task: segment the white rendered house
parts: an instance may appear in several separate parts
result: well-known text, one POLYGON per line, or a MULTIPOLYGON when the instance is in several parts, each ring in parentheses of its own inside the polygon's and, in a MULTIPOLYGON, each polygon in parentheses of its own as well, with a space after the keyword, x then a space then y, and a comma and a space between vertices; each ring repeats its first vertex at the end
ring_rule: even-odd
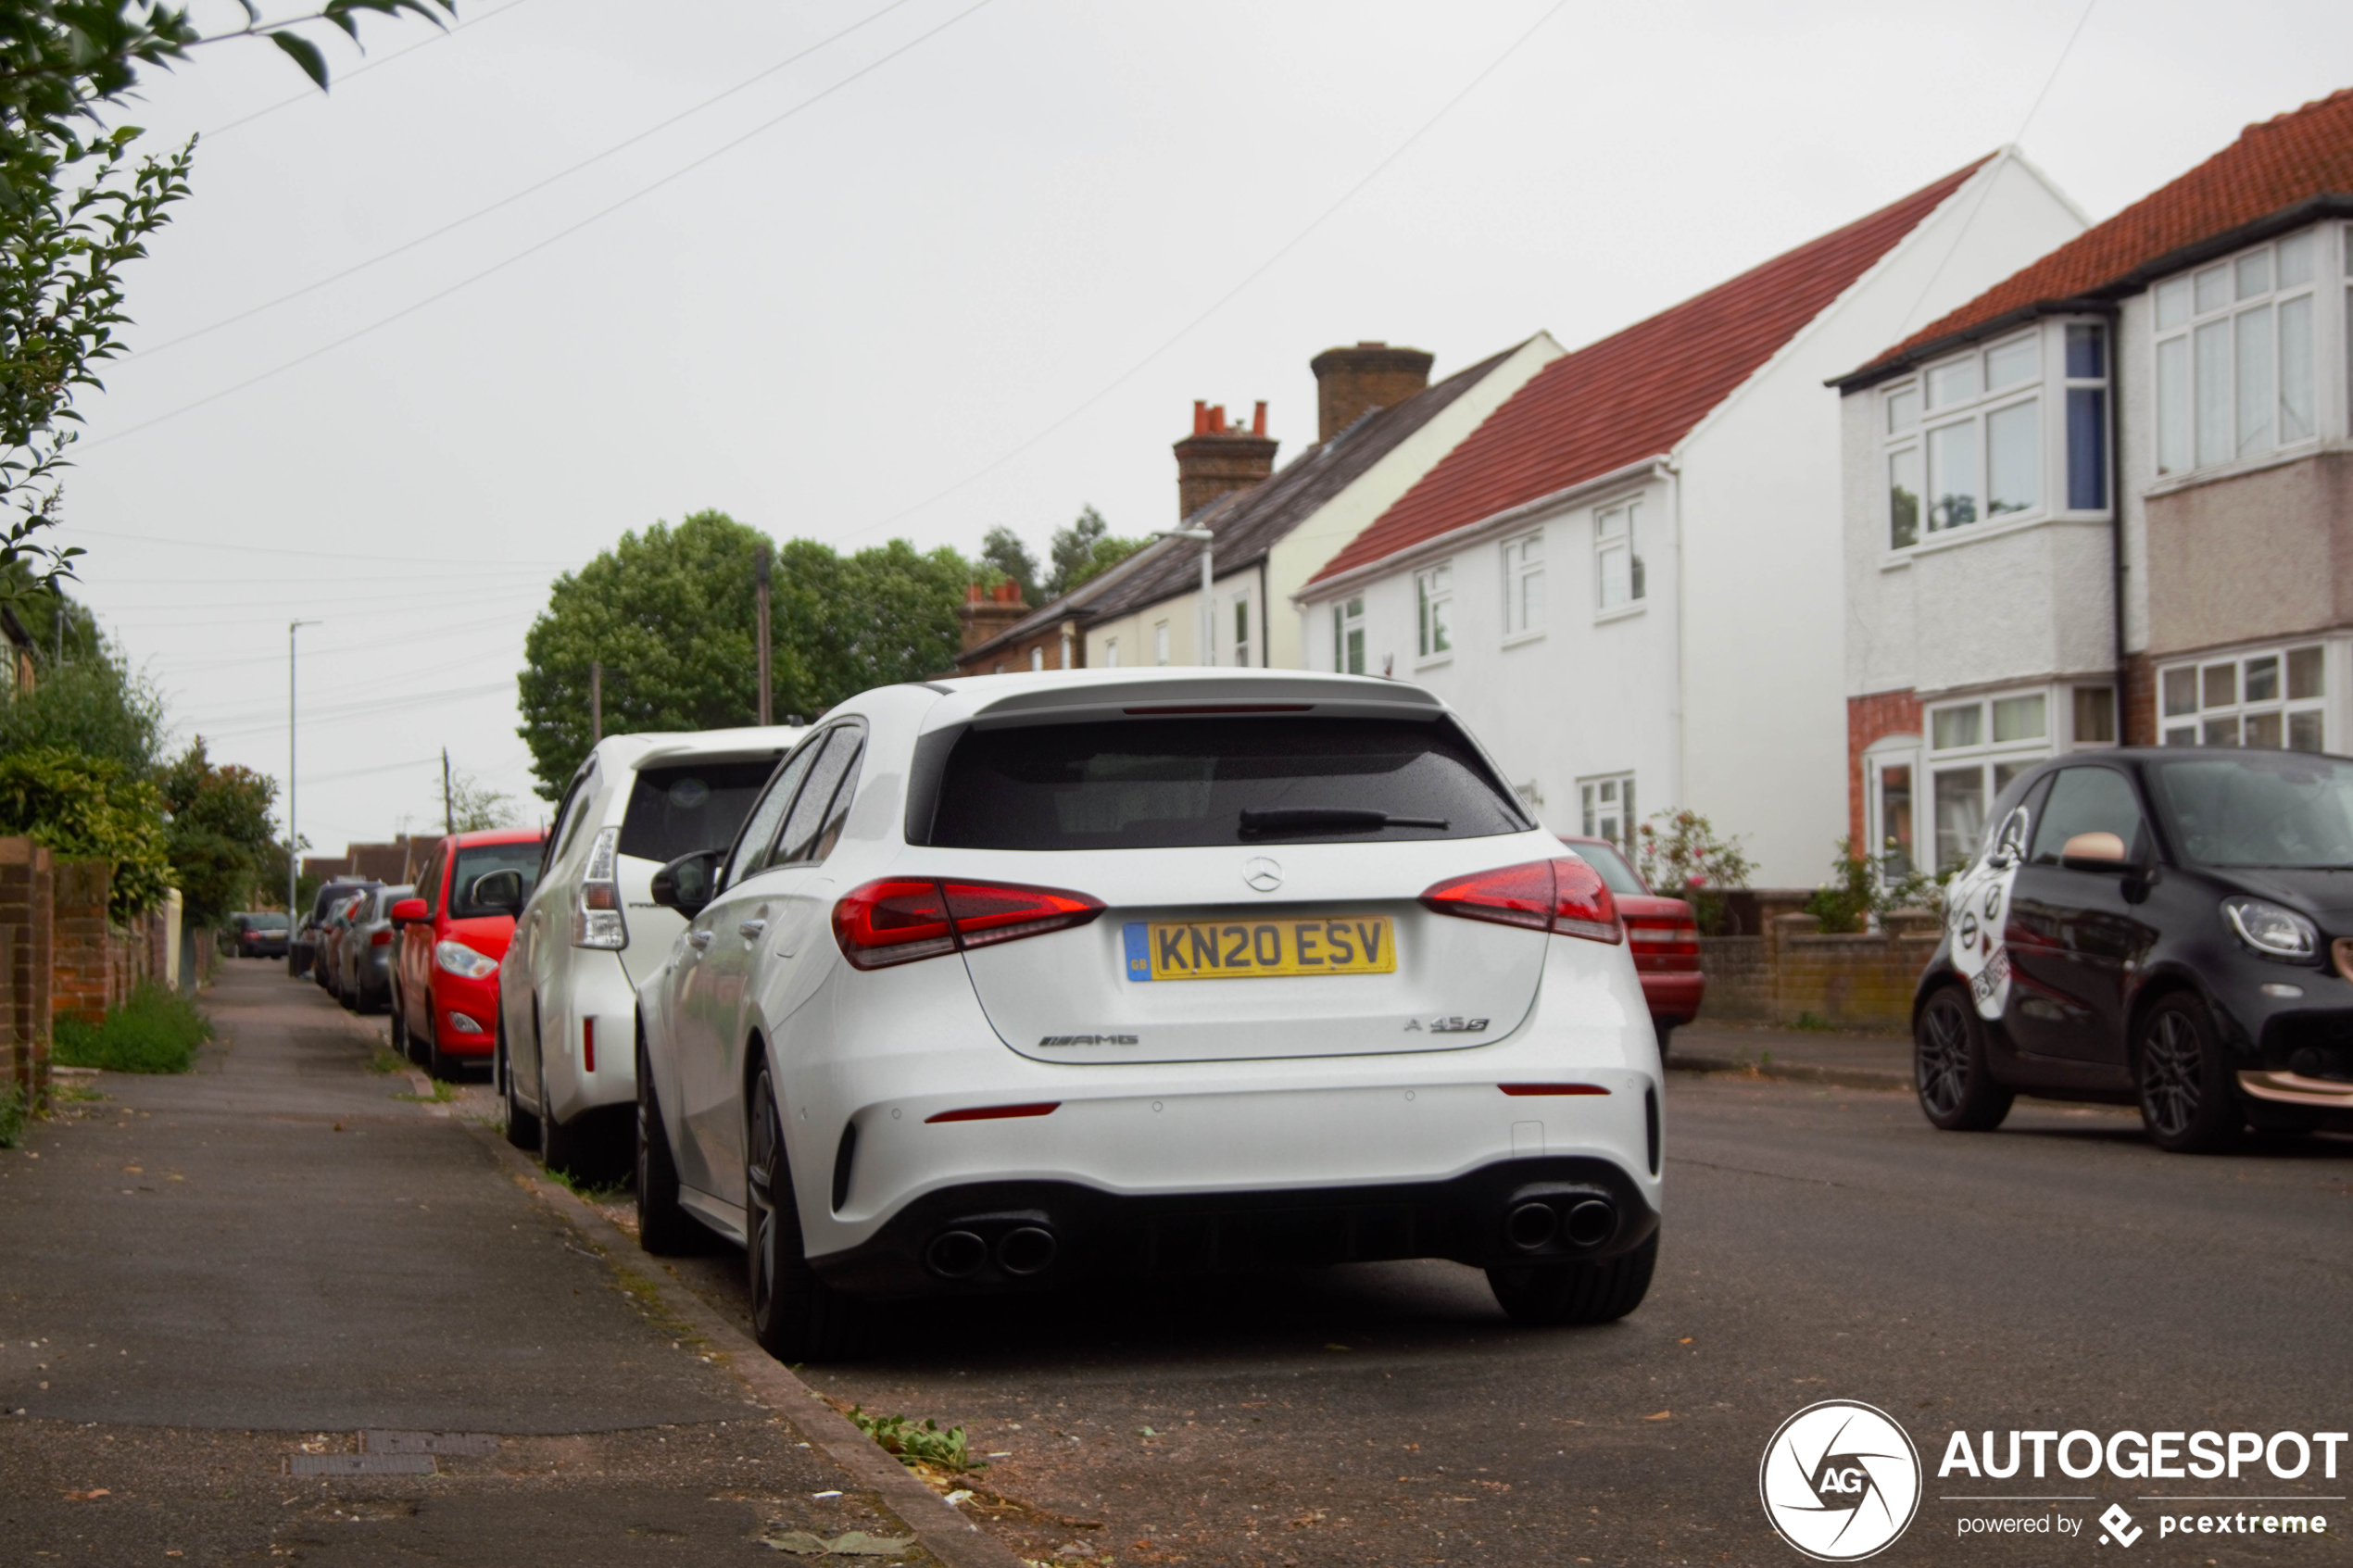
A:
POLYGON ((1838 403, 1825 379, 2083 229, 2082 215, 2036 170, 2007 149, 1667 310, 1548 364, 1301 591, 1307 666, 1411 676, 1462 709, 1547 827, 1625 840, 1641 819, 1669 807, 1692 807, 1744 841, 1762 885, 1805 885, 1819 881, 1845 823, 1844 615, 1838 403))

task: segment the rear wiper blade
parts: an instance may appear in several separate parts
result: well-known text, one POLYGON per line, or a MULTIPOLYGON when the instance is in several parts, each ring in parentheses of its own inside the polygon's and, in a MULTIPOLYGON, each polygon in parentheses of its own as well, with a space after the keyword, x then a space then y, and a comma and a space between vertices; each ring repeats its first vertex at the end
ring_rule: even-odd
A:
POLYGON ((1245 834, 1279 833, 1326 829, 1347 831, 1374 831, 1391 826, 1422 828, 1444 831, 1451 826, 1449 819, 1401 816, 1372 809, 1335 807, 1303 807, 1239 811, 1240 830, 1245 834))

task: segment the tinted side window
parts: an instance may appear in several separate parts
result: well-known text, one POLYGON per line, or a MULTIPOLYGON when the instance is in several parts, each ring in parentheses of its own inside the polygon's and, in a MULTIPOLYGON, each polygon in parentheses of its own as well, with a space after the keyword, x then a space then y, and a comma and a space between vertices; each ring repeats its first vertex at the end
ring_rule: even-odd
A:
POLYGON ((774 758, 761 760, 684 763, 637 771, 619 837, 619 853, 662 863, 696 851, 726 847, 742 825, 761 790, 776 771, 774 758))
POLYGON ((807 740, 786 760, 746 822, 718 884, 721 890, 730 886, 764 866, 771 847, 800 785, 828 736, 829 730, 807 740))
POLYGON ((576 779, 570 799, 570 815, 559 822, 553 851, 543 858, 550 864, 571 849, 588 813, 589 807, 596 796, 596 772, 593 764, 576 779))
POLYGON ((506 913, 506 909, 475 904, 470 896, 478 880, 496 871, 513 869, 521 874, 526 897, 536 882, 542 846, 535 842, 472 847, 459 851, 455 859, 455 872, 449 882, 449 914, 454 920, 506 913))
POLYGON ((863 739, 853 728, 839 729, 814 767, 779 837, 772 864, 800 863, 822 859, 831 847, 826 829, 831 822, 838 834, 837 810, 846 810, 863 739))
POLYGON ((1289 716, 1281 718, 1147 719, 969 731, 956 743, 944 770, 929 842, 939 847, 1032 850, 1405 841, 1495 835, 1524 831, 1526 820, 1476 752, 1448 722, 1289 716), (1415 821, 1384 823, 1383 815, 1415 821))
POLYGON ((419 875, 419 886, 421 895, 426 904, 428 916, 436 917, 441 913, 445 849, 437 847, 419 875))
POLYGON ((2033 864, 2057 866, 2065 842, 2077 834, 2096 832, 2113 833, 2121 840, 2128 859, 2145 859, 2144 816, 2131 783, 2120 773, 2106 767, 2064 768, 2056 776, 2034 831, 2031 859, 2033 864))

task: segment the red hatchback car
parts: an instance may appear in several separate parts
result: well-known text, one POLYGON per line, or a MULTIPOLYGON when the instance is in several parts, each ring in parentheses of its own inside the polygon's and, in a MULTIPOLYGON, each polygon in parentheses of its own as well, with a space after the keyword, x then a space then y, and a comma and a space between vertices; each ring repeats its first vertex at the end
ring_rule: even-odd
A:
POLYGON ((1655 896, 1618 848, 1606 839, 1562 836, 1564 841, 1596 869, 1609 888, 1627 929, 1629 945, 1652 1018, 1662 1055, 1667 1051, 1672 1029, 1694 1020, 1704 997, 1705 979, 1701 970, 1695 913, 1690 902, 1655 896))
POLYGON ((496 1035, 498 967, 512 936, 514 916, 540 873, 544 833, 538 829, 503 829, 459 834, 440 840, 416 878, 419 896, 396 903, 389 913, 399 932, 390 1007, 394 1047, 440 1077, 471 1063, 490 1064, 496 1035), (514 878, 484 883, 498 872, 517 872, 514 878))

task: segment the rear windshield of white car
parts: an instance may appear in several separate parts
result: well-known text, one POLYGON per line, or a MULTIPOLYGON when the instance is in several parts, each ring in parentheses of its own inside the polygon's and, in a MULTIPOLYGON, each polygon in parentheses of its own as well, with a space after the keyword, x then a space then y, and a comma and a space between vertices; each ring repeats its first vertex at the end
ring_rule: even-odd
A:
POLYGON ((930 842, 937 847, 1015 850, 1064 850, 1418 840, 1486 836, 1525 831, 1528 823, 1452 726, 1385 719, 1219 719, 1119 721, 967 732, 954 746, 940 781, 930 842))
POLYGON ((775 760, 767 759, 648 767, 637 771, 618 843, 622 854, 662 863, 697 851, 728 847, 763 786, 775 771, 775 760))

